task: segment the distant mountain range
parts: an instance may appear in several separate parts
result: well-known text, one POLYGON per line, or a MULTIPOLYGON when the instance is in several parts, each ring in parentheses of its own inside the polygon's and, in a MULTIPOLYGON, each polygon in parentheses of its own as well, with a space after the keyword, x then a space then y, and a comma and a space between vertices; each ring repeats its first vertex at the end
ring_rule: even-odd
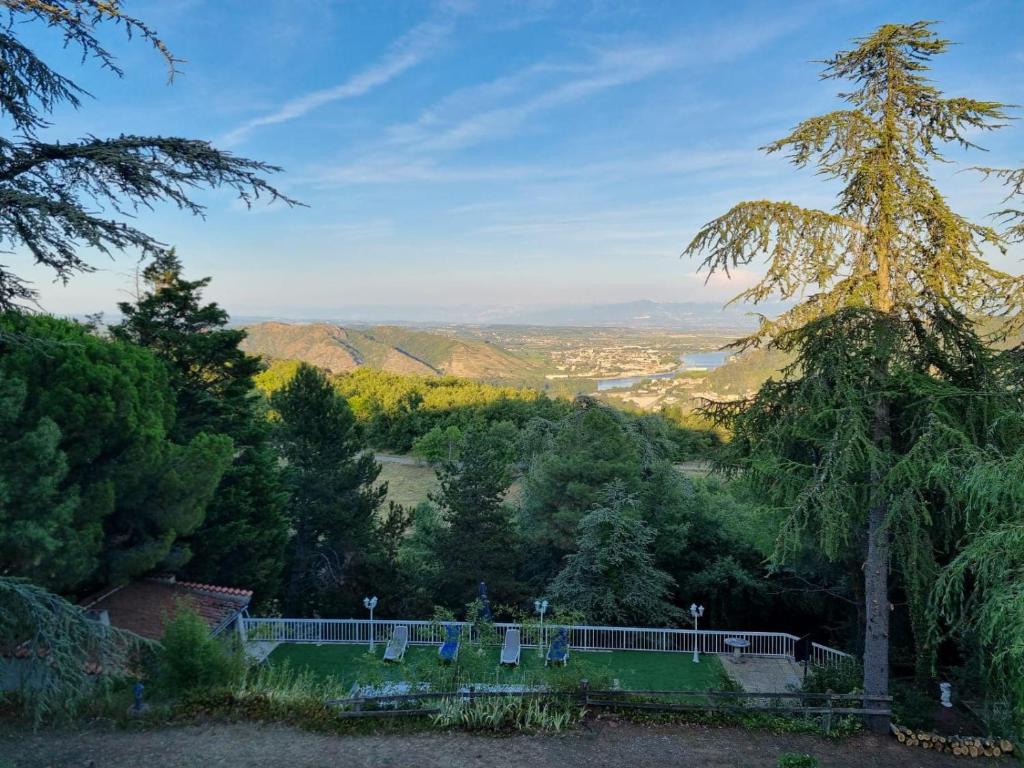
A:
MULTIPOLYGON (((757 319, 749 314, 751 309, 745 305, 723 308, 720 303, 696 302, 658 302, 647 299, 621 303, 535 307, 487 307, 471 306, 445 307, 413 306, 357 306, 340 309, 335 313, 319 312, 317 318, 297 316, 293 320, 328 320, 345 325, 392 324, 411 326, 437 324, 505 325, 530 325, 554 327, 595 327, 652 328, 678 330, 748 330, 756 327, 757 319)), ((776 314, 785 308, 779 305, 764 305, 758 309, 768 315, 776 314)), ((266 317, 237 317, 235 322, 248 323, 270 319, 266 317)))
POLYGON ((302 360, 337 373, 347 372, 364 365, 396 373, 430 375, 451 375, 480 380, 533 378, 541 372, 538 366, 485 341, 464 340, 397 326, 377 326, 355 329, 329 323, 300 323, 264 322, 245 326, 248 335, 241 346, 247 352, 273 359, 302 360))
POLYGON ((651 328, 681 330, 694 330, 746 328, 754 328, 757 324, 756 319, 747 316, 748 309, 723 309, 720 304, 689 302, 664 303, 647 300, 639 300, 631 302, 517 310, 491 322, 531 325, 565 327, 598 327, 651 328))

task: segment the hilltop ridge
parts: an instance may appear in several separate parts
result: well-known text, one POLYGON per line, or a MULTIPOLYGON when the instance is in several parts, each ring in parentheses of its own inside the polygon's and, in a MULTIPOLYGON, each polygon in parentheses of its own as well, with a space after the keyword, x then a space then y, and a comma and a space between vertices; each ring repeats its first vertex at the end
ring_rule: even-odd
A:
POLYGON ((427 375, 447 375, 486 380, 536 376, 541 372, 535 363, 525 360, 487 341, 466 340, 445 335, 395 326, 374 326, 362 329, 354 329, 326 322, 304 323, 290 323, 271 321, 244 326, 248 336, 241 346, 246 352, 272 359, 301 360, 337 373, 346 373, 364 365, 394 373, 427 375))

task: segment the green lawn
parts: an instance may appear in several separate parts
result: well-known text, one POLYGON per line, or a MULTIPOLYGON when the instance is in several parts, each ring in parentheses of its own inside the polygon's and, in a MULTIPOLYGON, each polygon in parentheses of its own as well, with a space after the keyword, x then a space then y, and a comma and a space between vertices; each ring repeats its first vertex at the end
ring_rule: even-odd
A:
POLYGON ((630 690, 709 690, 722 688, 725 673, 719 660, 715 656, 703 655, 699 664, 694 664, 689 654, 626 651, 604 652, 571 651, 566 670, 546 668, 535 649, 523 648, 519 668, 499 667, 499 649, 487 648, 480 655, 472 646, 462 646, 458 670, 442 666, 438 660, 436 646, 410 646, 402 664, 385 664, 381 659, 383 645, 379 644, 373 657, 369 656, 366 646, 282 644, 268 657, 271 665, 287 664, 296 670, 307 669, 318 676, 339 679, 346 688, 354 683, 375 684, 383 681, 432 682, 436 685, 443 684, 443 677, 458 672, 464 679, 483 684, 558 684, 587 676, 596 688, 618 679, 621 687, 630 690))

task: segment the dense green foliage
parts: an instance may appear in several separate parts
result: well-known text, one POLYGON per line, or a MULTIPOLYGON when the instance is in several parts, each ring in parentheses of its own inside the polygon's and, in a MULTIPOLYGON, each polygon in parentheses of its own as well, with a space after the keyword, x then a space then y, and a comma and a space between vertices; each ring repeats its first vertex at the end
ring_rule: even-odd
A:
MULTIPOLYGON (((19 414, 8 428, 53 441, 59 431, 59 458, 51 452, 50 460, 67 465, 59 485, 65 501, 43 510, 32 525, 57 531, 62 543, 49 542, 52 558, 40 563, 31 573, 48 587, 71 591, 96 583, 117 583, 155 568, 176 568, 188 560, 189 550, 183 540, 201 524, 207 506, 231 458, 231 439, 201 432, 182 444, 170 440, 175 418, 174 400, 162 362, 144 348, 97 338, 86 327, 52 318, 7 315, 0 318, 0 375, 24 392, 19 414)), ((0 476, 13 479, 26 477, 18 456, 10 456, 0 476)))
POLYGON ((72 525, 79 501, 78 495, 61 487, 68 471, 67 460, 60 448, 61 436, 59 428, 51 418, 44 416, 33 422, 22 417, 28 391, 22 381, 0 374, 0 465, 4 470, 0 477, 0 574, 16 574, 47 584, 59 583, 62 574, 74 573, 84 555, 76 545, 77 533, 72 525))
MULTIPOLYGON (((874 695, 888 690, 890 654, 890 561, 898 567, 918 648, 919 676, 929 667, 928 638, 937 631, 935 610, 928 610, 928 592, 940 567, 964 542, 958 478, 986 452, 999 465, 1013 448, 1002 419, 1017 407, 1002 381, 994 378, 969 317, 1002 316, 1005 333, 1024 323, 1024 279, 997 270, 985 260, 985 248, 1004 248, 1019 232, 976 224, 955 213, 932 181, 929 165, 944 161, 947 144, 970 150, 978 133, 1005 126, 1005 104, 962 97, 947 98, 926 76, 932 58, 945 52, 951 43, 936 36, 929 22, 884 25, 827 61, 823 78, 850 83, 842 96, 845 108, 801 122, 790 135, 765 147, 768 152, 784 151, 799 169, 812 164, 821 176, 841 185, 832 211, 808 209, 787 202, 745 201, 701 229, 686 250, 706 254, 703 265, 712 272, 746 265, 762 254, 768 263, 765 277, 738 297, 756 303, 779 296, 800 301, 776 320, 765 319, 747 345, 767 342, 799 357, 783 382, 768 382, 751 402, 717 409, 735 435, 732 460, 765 506, 780 511, 787 521, 783 543, 809 533, 827 557, 863 562, 864 689, 874 695)), ((996 487, 975 485, 973 493, 998 494, 996 487)), ((782 545, 778 560, 794 552, 782 545)), ((1012 186, 1014 175, 996 172, 1012 186)))
POLYGON ((531 423, 525 443, 533 448, 525 475, 523 498, 518 515, 522 534, 530 552, 524 570, 537 589, 541 589, 563 568, 563 559, 579 549, 579 525, 586 515, 605 502, 609 486, 615 484, 631 498, 629 514, 642 521, 653 538, 649 546, 657 568, 667 573, 678 588, 677 605, 687 605, 695 596, 716 609, 716 621, 752 619, 768 606, 764 581, 760 580, 762 555, 756 547, 754 521, 742 518, 739 501, 717 484, 690 480, 681 474, 668 459, 675 445, 645 419, 638 420, 581 397, 572 412, 559 423, 531 423), (743 602, 731 597, 732 592, 744 595, 743 602))
POLYGON ((293 533, 289 545, 284 604, 289 611, 304 614, 317 610, 352 611, 356 604, 351 588, 372 538, 376 510, 382 503, 387 489, 373 485, 380 471, 371 454, 362 452, 361 434, 351 409, 322 372, 305 365, 299 367, 294 378, 270 398, 275 417, 274 442, 286 464, 284 472, 285 485, 289 493, 288 514, 293 533))
POLYGON ((435 585, 430 594, 438 604, 452 606, 465 604, 481 581, 486 582, 492 599, 511 605, 520 603, 526 596, 523 586, 518 580, 521 545, 513 526, 512 511, 502 500, 511 481, 510 440, 500 425, 489 429, 471 428, 459 443, 460 460, 446 462, 438 470, 440 490, 431 499, 439 508, 443 526, 436 533, 430 548, 437 564, 435 585))
POLYGON ((201 431, 240 435, 253 427, 250 395, 254 387, 253 377, 261 370, 260 359, 248 356, 237 347, 246 335, 244 331, 228 327, 228 313, 215 303, 202 304, 202 295, 211 278, 189 281, 184 278, 182 263, 172 248, 148 264, 141 273, 141 292, 134 302, 119 302, 122 321, 109 328, 114 339, 149 348, 167 365, 170 384, 176 395, 177 416, 174 435, 187 439, 201 431))
POLYGON ((239 649, 232 646, 229 641, 210 636, 209 624, 186 602, 176 607, 174 615, 167 625, 156 660, 157 668, 155 675, 157 682, 165 692, 174 696, 198 689, 222 688, 238 683, 246 671, 244 659, 239 649))
POLYGON ((337 378, 338 390, 349 402, 357 418, 366 425, 367 440, 376 447, 403 452, 411 451, 414 441, 436 427, 443 429, 453 426, 463 430, 475 421, 492 422, 507 421, 521 426, 533 417, 556 419, 564 415, 568 407, 567 401, 551 399, 533 390, 502 387, 451 377, 431 377, 403 376, 362 368, 337 378))
POLYGON ((566 557, 565 567, 552 581, 548 592, 557 603, 582 612, 590 621, 599 624, 638 626, 674 625, 684 614, 669 601, 673 579, 666 573, 657 569, 650 548, 655 536, 636 515, 636 501, 626 493, 623 483, 615 482, 608 486, 602 503, 584 516, 580 521, 576 552, 566 557))
POLYGON ((189 540, 193 555, 186 572, 190 577, 213 583, 252 589, 262 602, 278 595, 287 533, 284 505, 286 500, 276 455, 267 442, 269 431, 263 406, 255 396, 254 376, 261 370, 261 362, 238 349, 246 332, 228 327, 228 313, 214 303, 204 304, 201 295, 211 280, 186 281, 181 263, 173 250, 158 257, 142 271, 143 291, 135 303, 121 302, 122 322, 109 328, 115 338, 151 349, 166 365, 176 400, 175 433, 185 440, 201 432, 224 434, 232 439, 235 454, 206 510, 205 518, 189 540))

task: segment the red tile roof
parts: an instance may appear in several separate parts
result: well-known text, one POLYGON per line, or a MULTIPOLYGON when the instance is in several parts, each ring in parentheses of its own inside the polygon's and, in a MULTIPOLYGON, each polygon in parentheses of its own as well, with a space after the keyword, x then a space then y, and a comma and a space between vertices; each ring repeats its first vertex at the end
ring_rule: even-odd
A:
POLYGON ((163 637, 166 625, 180 604, 187 603, 206 621, 212 632, 227 624, 248 606, 253 592, 248 590, 191 582, 175 582, 173 578, 153 577, 99 593, 82 602, 82 607, 95 612, 106 611, 112 625, 158 641, 163 637))

